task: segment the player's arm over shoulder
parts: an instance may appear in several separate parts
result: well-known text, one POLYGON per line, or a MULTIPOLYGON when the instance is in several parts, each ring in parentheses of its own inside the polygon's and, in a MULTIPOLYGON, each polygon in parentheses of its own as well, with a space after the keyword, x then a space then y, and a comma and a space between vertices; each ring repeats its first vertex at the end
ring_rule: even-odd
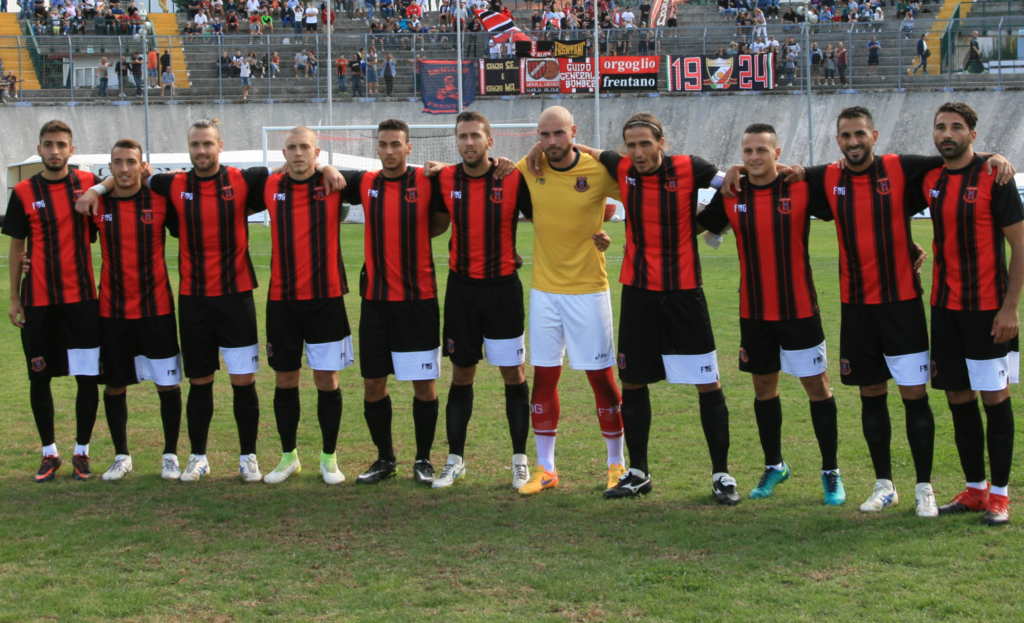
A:
POLYGON ((1001 228, 1005 228, 1024 220, 1024 204, 1017 188, 1012 184, 1001 185, 993 183, 992 190, 992 209, 994 218, 1001 228))
POLYGON ((724 199, 722 193, 716 193, 707 207, 696 216, 697 221, 699 226, 717 235, 721 233, 729 224, 728 217, 725 210, 724 199))

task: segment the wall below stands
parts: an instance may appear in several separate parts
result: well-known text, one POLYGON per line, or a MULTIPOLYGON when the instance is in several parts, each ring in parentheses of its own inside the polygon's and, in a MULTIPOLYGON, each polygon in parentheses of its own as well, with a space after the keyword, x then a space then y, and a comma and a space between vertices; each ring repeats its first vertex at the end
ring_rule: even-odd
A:
MULTIPOLYGON (((655 113, 666 127, 672 152, 699 155, 722 167, 740 160, 739 146, 744 126, 754 122, 769 122, 777 128, 783 146, 782 162, 809 164, 807 97, 788 94, 705 96, 618 97, 601 99, 601 135, 603 148, 617 148, 620 144, 620 127, 628 116, 641 110, 655 113)), ((830 162, 840 155, 834 140, 835 118, 844 106, 865 105, 873 112, 880 135, 877 152, 935 154, 929 126, 935 108, 952 98, 966 100, 980 115, 978 150, 1002 152, 1022 170, 1024 165, 1024 100, 1018 91, 953 93, 935 92, 838 94, 813 97, 814 163, 830 162)), ((194 120, 216 116, 224 121, 225 150, 261 149, 261 126, 327 125, 327 104, 297 103, 248 105, 158 105, 150 107, 150 136, 152 152, 187 152, 186 129, 194 120)), ((35 154, 40 125, 55 117, 68 122, 75 132, 74 143, 78 153, 106 153, 114 141, 126 135, 143 142, 144 110, 140 105, 126 106, 32 107, 0 109, 0 153, 5 164, 20 162, 35 154)), ((473 108, 488 116, 492 122, 534 122, 545 107, 561 104, 572 110, 580 130, 579 141, 593 145, 593 99, 551 99, 522 97, 512 100, 478 99, 473 108)), ((401 118, 412 124, 453 123, 454 115, 434 116, 422 114, 420 102, 336 103, 332 114, 336 124, 375 124, 386 118, 401 118)), ((6 198, 5 176, 0 176, 0 188, 6 198)))

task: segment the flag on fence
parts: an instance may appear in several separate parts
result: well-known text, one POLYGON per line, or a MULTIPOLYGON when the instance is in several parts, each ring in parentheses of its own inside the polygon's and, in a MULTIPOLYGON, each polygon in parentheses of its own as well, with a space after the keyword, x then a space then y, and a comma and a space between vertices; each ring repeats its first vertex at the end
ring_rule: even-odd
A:
POLYGON ((515 25, 513 17, 507 8, 497 12, 489 10, 473 9, 474 13, 485 29, 496 43, 505 43, 511 38, 512 41, 530 41, 532 40, 515 25))
MULTIPOLYGON (((419 73, 421 81, 421 91, 424 107, 422 112, 433 114, 457 114, 458 108, 457 61, 421 60, 419 73)), ((463 108, 471 106, 477 90, 477 74, 474 61, 464 60, 462 64, 463 84, 463 108)))

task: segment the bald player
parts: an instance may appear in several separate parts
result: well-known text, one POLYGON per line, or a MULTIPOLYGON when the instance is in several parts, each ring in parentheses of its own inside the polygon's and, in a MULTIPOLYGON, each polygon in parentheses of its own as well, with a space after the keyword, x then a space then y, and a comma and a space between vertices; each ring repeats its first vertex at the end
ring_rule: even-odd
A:
POLYGON ((531 419, 537 445, 538 467, 529 481, 518 490, 522 494, 535 494, 558 485, 559 479, 555 463, 555 445, 560 409, 557 387, 566 350, 572 368, 585 371, 594 392, 599 423, 607 445, 608 488, 614 487, 625 472, 623 453, 623 431, 620 409, 621 398, 612 371, 614 348, 611 301, 603 251, 608 243, 595 244, 601 236, 607 197, 621 198, 617 182, 598 161, 573 147, 577 128, 569 111, 557 105, 544 110, 539 119, 537 133, 545 155, 540 176, 530 172, 525 156, 516 166, 525 178, 532 199, 535 232, 533 281, 530 296, 530 360, 535 369, 531 419))

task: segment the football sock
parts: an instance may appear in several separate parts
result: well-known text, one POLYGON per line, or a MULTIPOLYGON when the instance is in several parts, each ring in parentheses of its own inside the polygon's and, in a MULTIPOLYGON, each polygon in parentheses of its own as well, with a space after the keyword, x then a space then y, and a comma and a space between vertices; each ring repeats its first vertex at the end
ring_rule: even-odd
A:
POLYGON ((989 489, 989 482, 983 480, 979 482, 967 482, 965 487, 969 488, 983 490, 989 489))
POLYGON ((273 404, 276 423, 281 442, 282 452, 289 453, 296 449, 297 443, 297 431, 301 415, 301 405, 299 387, 285 388, 276 387, 274 397, 273 404))
POLYGON ((954 438, 965 479, 969 482, 985 482, 986 474, 984 458, 985 448, 985 434, 977 399, 965 403, 957 404, 949 403, 954 429, 954 438))
POLYGON ((259 408, 259 401, 254 382, 248 385, 242 386, 232 385, 234 396, 233 409, 239 436, 240 450, 242 455, 256 454, 260 415, 259 408))
POLYGON ((609 367, 601 370, 588 370, 586 374, 594 393, 600 428, 605 439, 607 448, 607 459, 608 465, 624 465, 625 461, 623 454, 623 427, 620 407, 622 399, 614 377, 613 369, 609 367))
POLYGON ((862 410, 861 418, 863 434, 868 447, 874 469, 876 479, 892 480, 891 459, 891 425, 886 393, 878 396, 861 396, 862 410))
POLYGON ((430 455, 434 439, 439 411, 439 402, 437 398, 429 401, 424 401, 414 397, 413 404, 413 415, 416 443, 416 455, 415 460, 430 460, 430 455))
POLYGON ((128 416, 126 400, 127 394, 124 392, 120 394, 104 394, 103 398, 107 423, 116 454, 121 455, 129 454, 128 449, 126 428, 128 416))
POLYGON ((49 446, 55 444, 54 406, 50 384, 51 378, 43 378, 39 379, 30 379, 30 403, 42 446, 49 446))
POLYGON ((649 472, 648 455, 649 434, 652 418, 649 389, 646 385, 638 389, 622 389, 622 399, 621 414, 624 431, 624 436, 629 455, 629 468, 641 470, 645 476, 649 472))
POLYGON ((1013 452, 1014 422, 1010 396, 995 406, 984 405, 987 418, 987 441, 988 453, 991 471, 991 483, 994 488, 1000 488, 1007 487, 1010 476, 1013 452))
POLYGON ((530 411, 529 384, 525 381, 518 385, 505 385, 506 412, 513 449, 513 454, 525 454, 530 425, 530 411))
POLYGON ((87 456, 89 455, 89 444, 82 445, 80 444, 76 444, 74 450, 74 455, 87 456))
POLYGON ((59 451, 58 453, 57 447, 55 443, 49 444, 43 447, 42 452, 43 456, 59 456, 59 451))
POLYGON ((209 430, 213 415, 213 382, 205 384, 197 384, 191 383, 186 404, 186 418, 188 426, 188 432, 191 448, 191 454, 202 456, 206 456, 209 430))
POLYGON ((98 384, 95 377, 85 376, 76 376, 76 380, 78 388, 76 399, 76 443, 83 445, 88 445, 91 439, 91 435, 96 421, 99 403, 99 397, 98 384))
POLYGON ((1008 496, 1008 486, 999 487, 993 486, 990 489, 990 494, 997 495, 1008 496))
POLYGON ((930 406, 928 396, 926 395, 920 399, 903 401, 906 411, 906 421, 907 437, 914 463, 918 483, 930 482, 933 462, 935 430, 934 416, 930 406))
POLYGON ((180 386, 164 391, 158 392, 160 403, 160 412, 165 441, 164 445, 163 454, 177 454, 177 446, 179 441, 182 409, 182 398, 180 386))
POLYGON ((758 432, 764 456, 765 465, 774 465, 783 463, 781 448, 781 437, 782 415, 780 398, 777 396, 768 400, 754 400, 754 409, 758 432))
POLYGON ((723 390, 720 388, 710 392, 698 393, 701 423, 709 450, 712 463, 712 473, 728 473, 728 453, 730 445, 729 422, 729 413, 723 390))
POLYGON ((537 447, 538 463, 549 471, 554 472, 555 468, 555 442, 560 413, 559 397, 557 387, 561 372, 561 366, 549 367, 534 366, 534 384, 531 402, 531 421, 537 447))
POLYGON ((318 390, 318 401, 317 414, 322 436, 322 454, 329 456, 335 455, 343 408, 343 399, 340 387, 329 391, 318 390))
POLYGON ((378 451, 378 459, 395 461, 395 457, 392 439, 392 404, 390 394, 375 402, 364 402, 364 415, 372 440, 378 451))
POLYGON ((473 385, 454 385, 450 386, 446 407, 446 429, 450 454, 463 457, 464 455, 468 424, 472 415, 474 394, 473 385))
POLYGON ((822 457, 822 471, 838 471, 837 457, 838 443, 837 408, 834 396, 825 400, 819 401, 810 401, 811 419, 822 457))

